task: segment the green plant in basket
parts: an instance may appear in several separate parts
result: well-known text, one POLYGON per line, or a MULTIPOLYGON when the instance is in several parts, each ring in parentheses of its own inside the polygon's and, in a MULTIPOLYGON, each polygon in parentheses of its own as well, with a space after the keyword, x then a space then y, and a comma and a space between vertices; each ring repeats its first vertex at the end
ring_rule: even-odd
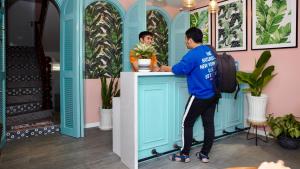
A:
POLYGON ((150 59, 153 55, 157 55, 155 54, 157 53, 155 49, 152 45, 148 45, 143 43, 138 43, 134 49, 133 49, 135 53, 135 57, 139 58, 140 59, 150 59))
POLYGON ((300 138, 300 122, 296 120, 294 115, 293 114, 289 114, 282 117, 274 117, 274 116, 270 114, 267 118, 267 122, 271 129, 271 135, 277 138, 281 136, 285 136, 291 138, 296 138, 294 139, 300 138))

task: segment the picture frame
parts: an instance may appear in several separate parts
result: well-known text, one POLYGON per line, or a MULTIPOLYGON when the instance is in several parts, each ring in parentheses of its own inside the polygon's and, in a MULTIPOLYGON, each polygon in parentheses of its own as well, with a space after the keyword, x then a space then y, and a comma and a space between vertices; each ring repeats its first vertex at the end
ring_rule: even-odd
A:
POLYGON ((218 2, 219 10, 216 14, 216 21, 215 36, 216 34, 215 43, 216 51, 220 52, 233 51, 247 51, 247 0, 228 0, 226 1, 218 2))
POLYGON ((190 11, 190 27, 196 27, 200 29, 202 31, 203 35, 203 44, 208 45, 212 45, 212 18, 209 12, 208 11, 208 6, 204 6, 204 7, 197 8, 190 11))
POLYGON ((252 14, 251 19, 252 23, 251 28, 252 32, 251 45, 252 50, 269 49, 293 48, 297 48, 298 42, 298 0, 284 0, 279 3, 271 1, 252 0, 251 7, 252 14), (269 15, 265 17, 262 15, 260 11, 268 11, 269 15), (264 21, 267 17, 269 21, 272 20, 272 23, 264 21))

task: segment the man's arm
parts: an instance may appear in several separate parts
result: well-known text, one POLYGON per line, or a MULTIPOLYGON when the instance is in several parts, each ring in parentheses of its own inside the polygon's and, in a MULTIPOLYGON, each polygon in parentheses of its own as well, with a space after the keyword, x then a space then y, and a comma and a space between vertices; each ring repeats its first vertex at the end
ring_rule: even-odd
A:
POLYGON ((138 61, 132 61, 131 63, 131 67, 133 72, 138 72, 138 61))
POLYGON ((131 67, 133 72, 138 72, 138 60, 133 56, 135 55, 134 51, 131 50, 130 53, 129 58, 130 56, 130 61, 131 67))
POLYGON ((164 72, 171 72, 172 70, 173 69, 169 66, 161 65, 163 66, 161 66, 159 71, 164 72))

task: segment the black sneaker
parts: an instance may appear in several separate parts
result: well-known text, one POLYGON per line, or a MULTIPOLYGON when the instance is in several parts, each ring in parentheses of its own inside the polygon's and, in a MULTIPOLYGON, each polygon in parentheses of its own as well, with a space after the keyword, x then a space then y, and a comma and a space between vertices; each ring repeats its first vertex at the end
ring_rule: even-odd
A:
POLYGON ((205 155, 200 152, 197 152, 196 155, 198 159, 204 163, 208 163, 209 161, 209 157, 205 155))
POLYGON ((173 154, 169 156, 169 159, 172 161, 183 162, 187 163, 191 161, 189 156, 188 155, 178 154, 180 153, 176 154, 173 154))

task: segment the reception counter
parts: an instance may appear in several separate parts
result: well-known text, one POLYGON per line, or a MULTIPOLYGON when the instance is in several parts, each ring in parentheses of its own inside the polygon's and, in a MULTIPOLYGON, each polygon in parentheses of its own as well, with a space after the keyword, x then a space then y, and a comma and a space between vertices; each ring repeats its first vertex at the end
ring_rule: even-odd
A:
MULTIPOLYGON (((170 72, 146 72, 148 73, 121 72, 121 91, 120 114, 120 154, 122 162, 131 169, 138 169, 138 160, 142 160, 158 154, 174 150, 174 144, 181 145, 181 126, 182 116, 184 112, 186 102, 189 96, 187 87, 186 78, 182 76, 175 76, 170 72)), ((223 135, 225 131, 228 132, 234 131, 236 127, 242 128, 244 124, 244 110, 243 106, 244 98, 243 93, 239 92, 237 99, 234 99, 234 94, 223 94, 219 102, 218 107, 215 113, 215 123, 216 137, 223 135)), ((200 120, 198 119, 194 127, 194 137, 196 141, 203 141, 203 128, 200 120)))

